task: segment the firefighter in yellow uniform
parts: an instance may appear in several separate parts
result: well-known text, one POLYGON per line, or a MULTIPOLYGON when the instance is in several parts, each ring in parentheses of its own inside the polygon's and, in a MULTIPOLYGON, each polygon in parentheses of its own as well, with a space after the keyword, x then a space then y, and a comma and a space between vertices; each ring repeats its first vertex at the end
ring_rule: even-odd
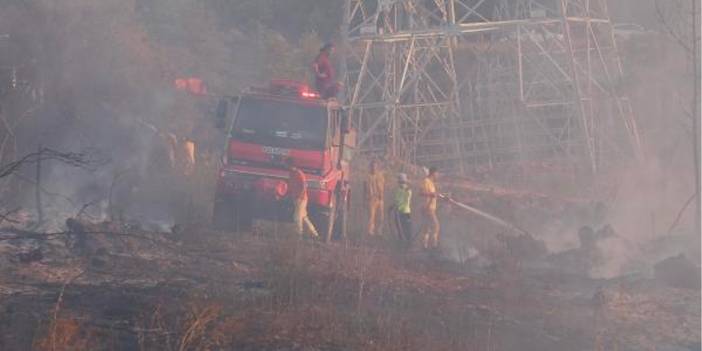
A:
POLYGON ((181 138, 172 133, 165 134, 169 147, 169 161, 172 169, 178 169, 183 172, 183 174, 187 176, 191 175, 195 165, 195 158, 196 146, 193 140, 186 138, 181 138))
POLYGON ((382 228, 384 221, 384 213, 383 209, 384 205, 384 174, 380 168, 377 160, 373 160, 370 164, 370 169, 367 181, 366 182, 366 200, 369 211, 368 226, 368 234, 372 236, 376 235, 376 228, 378 227, 382 228))
POLYGON ((301 237, 303 234, 303 229, 306 228, 312 237, 320 237, 314 225, 308 217, 307 208, 308 199, 306 179, 304 172, 295 166, 293 161, 291 158, 288 162, 289 175, 288 184, 288 196, 292 199, 294 206, 293 220, 296 226, 297 232, 301 237))
POLYGON ((437 200, 439 196, 437 192, 435 183, 437 176, 437 171, 436 167, 431 167, 427 175, 422 182, 421 196, 424 198, 421 211, 421 220, 422 224, 420 233, 423 237, 424 248, 438 248, 439 238, 440 226, 437 214, 437 200))

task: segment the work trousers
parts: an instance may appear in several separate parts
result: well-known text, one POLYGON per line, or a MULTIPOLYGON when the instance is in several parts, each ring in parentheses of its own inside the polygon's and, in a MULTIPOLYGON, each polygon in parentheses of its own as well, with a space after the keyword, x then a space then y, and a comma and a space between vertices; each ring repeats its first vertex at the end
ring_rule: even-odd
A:
POLYGON ((383 199, 371 199, 369 202, 369 214, 368 231, 369 235, 376 235, 376 225, 382 229, 383 224, 384 220, 383 203, 383 199))
POLYGON ((411 217, 409 213, 401 213, 394 210, 396 223, 399 239, 408 242, 406 243, 411 243, 412 239, 412 228, 411 217))
POLYGON ((316 84, 316 88, 319 93, 323 99, 336 98, 339 92, 339 84, 334 81, 318 81, 316 84))
POLYGON ((437 214, 435 209, 425 208, 422 211, 422 219, 421 234, 423 235, 424 245, 425 248, 434 248, 438 247, 439 242, 439 238, 440 226, 437 214))
POLYGON ((304 233, 305 228, 311 235, 315 237, 319 236, 319 235, 314 225, 308 217, 307 208, 307 199, 296 199, 294 202, 294 212, 293 217, 296 227, 298 234, 301 235, 304 233))

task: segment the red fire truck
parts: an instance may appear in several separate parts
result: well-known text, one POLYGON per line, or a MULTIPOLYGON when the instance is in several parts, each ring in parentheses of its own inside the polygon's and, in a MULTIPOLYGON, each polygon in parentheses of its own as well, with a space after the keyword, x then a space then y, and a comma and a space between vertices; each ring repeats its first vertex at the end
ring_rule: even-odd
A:
POLYGON ((248 230, 254 219, 281 221, 292 221, 293 204, 286 195, 288 174, 287 165, 290 161, 306 173, 309 199, 308 210, 310 218, 327 242, 336 236, 345 236, 350 191, 349 182, 349 163, 355 144, 355 135, 349 120, 336 99, 322 100, 318 93, 305 84, 288 80, 273 80, 267 87, 249 88, 239 97, 220 100, 217 109, 218 126, 226 131, 227 139, 219 171, 214 205, 213 222, 216 228, 232 230, 248 230))

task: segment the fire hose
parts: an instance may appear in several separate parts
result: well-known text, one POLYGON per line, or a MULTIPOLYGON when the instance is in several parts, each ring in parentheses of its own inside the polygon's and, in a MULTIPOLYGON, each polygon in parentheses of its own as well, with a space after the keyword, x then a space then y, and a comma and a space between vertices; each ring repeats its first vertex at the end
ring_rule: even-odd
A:
POLYGON ((439 197, 440 198, 447 201, 452 204, 462 209, 479 216, 492 222, 502 226, 510 229, 524 235, 530 235, 527 231, 498 217, 485 212, 481 210, 455 200, 446 194, 440 194, 439 197))

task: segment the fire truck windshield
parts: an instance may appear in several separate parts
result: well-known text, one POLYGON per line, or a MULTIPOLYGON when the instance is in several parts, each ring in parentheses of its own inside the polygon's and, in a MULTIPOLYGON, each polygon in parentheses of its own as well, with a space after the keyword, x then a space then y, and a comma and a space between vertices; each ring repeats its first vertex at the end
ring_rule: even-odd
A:
POLYGON ((285 148, 306 149, 322 149, 326 146, 327 125, 326 110, 325 106, 307 105, 290 102, 244 97, 241 101, 233 126, 231 137, 247 142, 285 148))

